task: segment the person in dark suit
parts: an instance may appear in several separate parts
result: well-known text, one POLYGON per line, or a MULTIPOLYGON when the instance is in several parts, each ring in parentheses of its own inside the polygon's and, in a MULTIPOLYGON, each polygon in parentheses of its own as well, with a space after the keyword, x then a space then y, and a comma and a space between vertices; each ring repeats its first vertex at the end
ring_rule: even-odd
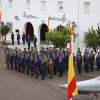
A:
POLYGON ((28 45, 28 49, 30 49, 30 35, 28 35, 27 41, 28 45))
POLYGON ((20 35, 18 31, 17 38, 18 46, 20 43, 20 35))
POLYGON ((98 72, 100 69, 100 52, 98 52, 98 54, 96 58, 97 68, 98 72))
POLYGON ((25 43, 25 37, 26 37, 24 32, 23 32, 22 36, 23 46, 25 43))
POLYGON ((34 46, 36 49, 37 38, 34 34, 34 46))
POLYGON ((12 45, 14 45, 14 35, 13 31, 11 35, 12 45))
POLYGON ((40 80, 44 80, 45 78, 45 68, 46 66, 44 58, 42 58, 41 65, 40 67, 41 71, 42 79, 40 80))
POLYGON ((90 56, 90 68, 93 73, 94 66, 93 68, 94 65, 95 55, 94 56, 93 51, 91 51, 90 56))

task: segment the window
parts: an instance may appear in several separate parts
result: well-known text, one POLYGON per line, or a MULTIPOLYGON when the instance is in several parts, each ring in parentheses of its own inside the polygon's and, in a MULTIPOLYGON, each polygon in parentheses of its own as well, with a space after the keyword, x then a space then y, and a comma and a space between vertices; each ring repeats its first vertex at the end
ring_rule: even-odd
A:
POLYGON ((30 9, 30 0, 26 0, 26 9, 30 9))
POLYGON ((63 11, 63 1, 58 1, 58 11, 63 11))
POLYGON ((11 8, 12 8, 12 0, 9 0, 8 3, 8 7, 11 8))
POLYGON ((0 9, 1 7, 1 0, 0 1, 0 9))
POLYGON ((43 0, 41 2, 41 8, 42 10, 46 10, 46 2, 47 1, 43 0))
POLYGON ((84 13, 90 13, 90 2, 84 2, 84 13))
POLYGON ((5 25, 4 24, 4 22, 1 22, 1 26, 5 25))
POLYGON ((8 22, 7 21, 6 26, 7 24, 10 29, 9 32, 12 32, 12 23, 8 22))

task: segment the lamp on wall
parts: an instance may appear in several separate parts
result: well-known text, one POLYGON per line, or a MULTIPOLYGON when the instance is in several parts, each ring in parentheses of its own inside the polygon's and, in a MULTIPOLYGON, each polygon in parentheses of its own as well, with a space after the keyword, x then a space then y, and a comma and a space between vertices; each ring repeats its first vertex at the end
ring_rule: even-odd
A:
POLYGON ((19 20, 18 16, 15 16, 15 19, 18 20, 19 20))

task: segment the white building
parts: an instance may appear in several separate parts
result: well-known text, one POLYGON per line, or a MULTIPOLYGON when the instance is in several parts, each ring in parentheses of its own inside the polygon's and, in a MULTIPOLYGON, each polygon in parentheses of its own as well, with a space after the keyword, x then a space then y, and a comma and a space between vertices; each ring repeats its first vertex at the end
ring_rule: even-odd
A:
POLYGON ((61 18, 63 15, 64 13, 67 20, 64 24, 62 21, 60 21, 50 20, 50 28, 55 28, 60 25, 58 24, 65 25, 66 25, 68 20, 69 20, 76 23, 76 32, 80 33, 79 34, 79 36, 74 44, 74 50, 76 53, 77 48, 80 47, 82 51, 83 49, 84 51, 85 46, 82 42, 84 38, 85 32, 87 32, 89 27, 94 26, 95 29, 97 26, 97 24, 100 20, 100 0, 0 0, 0 11, 2 11, 2 20, 1 18, 2 24, 6 24, 9 25, 11 29, 7 37, 7 39, 10 39, 10 36, 12 31, 16 34, 15 30, 18 29, 20 34, 21 34, 24 32, 25 32, 27 37, 28 33, 31 33, 31 35, 36 35, 38 39, 38 45, 40 45, 41 41, 41 40, 45 40, 45 31, 47 31, 48 20, 48 16, 51 17, 61 18), (30 15, 38 17, 39 18, 31 18, 23 17, 24 13, 24 12, 28 15, 30 15))

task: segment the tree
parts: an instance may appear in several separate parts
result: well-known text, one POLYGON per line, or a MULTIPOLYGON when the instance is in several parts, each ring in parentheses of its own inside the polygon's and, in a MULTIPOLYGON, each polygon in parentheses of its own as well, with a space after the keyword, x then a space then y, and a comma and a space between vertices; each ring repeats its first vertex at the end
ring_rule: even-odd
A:
MULTIPOLYGON (((58 47, 61 49, 61 48, 66 46, 68 42, 69 44, 71 40, 71 33, 70 33, 72 28, 71 27, 70 22, 67 22, 69 23, 65 26, 61 26, 61 24, 58 29, 52 29, 45 33, 47 34, 45 36, 48 41, 49 39, 49 41, 53 46, 58 47)), ((78 34, 74 34, 74 42, 76 38, 77 35, 78 37, 78 34)))
POLYGON ((1 33, 3 33, 4 38, 4 42, 2 43, 5 43, 6 39, 6 35, 7 35, 10 29, 7 25, 3 25, 2 27, 1 25, 1 33))
POLYGON ((89 30, 89 31, 85 36, 84 43, 86 43, 86 46, 90 48, 94 48, 93 49, 96 53, 98 50, 99 45, 100 47, 100 30, 99 25, 97 30, 95 30, 93 29, 93 25, 89 30))

